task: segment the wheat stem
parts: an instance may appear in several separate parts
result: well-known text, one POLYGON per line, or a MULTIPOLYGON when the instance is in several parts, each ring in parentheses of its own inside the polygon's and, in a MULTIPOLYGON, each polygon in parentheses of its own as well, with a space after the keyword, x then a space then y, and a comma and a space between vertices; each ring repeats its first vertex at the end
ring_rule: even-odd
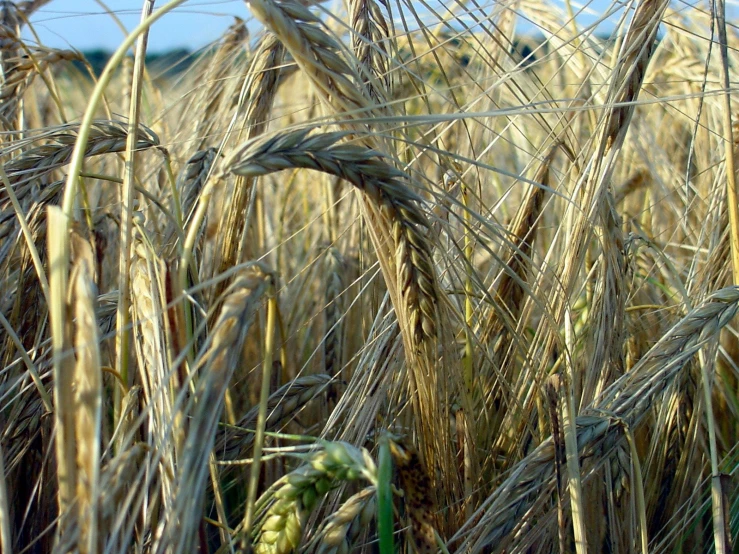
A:
MULTIPOLYGON (((135 180, 137 131, 139 122, 144 66, 148 39, 148 27, 138 36, 135 54, 134 73, 131 88, 131 98, 125 156, 125 169, 122 193, 122 208, 120 234, 119 262, 118 281, 119 285, 116 323, 117 327, 115 369, 125 383, 128 383, 130 331, 128 329, 130 306, 129 290, 130 286, 130 269, 132 244, 134 185, 135 180)), ((155 0, 144 0, 141 16, 142 25, 151 14, 155 0)), ((116 388, 114 402, 114 419, 120 414, 121 404, 120 388, 116 388)))
POLYGON ((244 525, 245 531, 242 542, 242 549, 247 551, 251 548, 249 543, 254 515, 256 497, 259 480, 260 468, 266 422, 272 367, 274 359, 274 344, 277 304, 276 292, 273 285, 268 293, 268 307, 262 370, 262 378, 259 409, 254 447, 253 459, 250 472, 249 484, 244 525))

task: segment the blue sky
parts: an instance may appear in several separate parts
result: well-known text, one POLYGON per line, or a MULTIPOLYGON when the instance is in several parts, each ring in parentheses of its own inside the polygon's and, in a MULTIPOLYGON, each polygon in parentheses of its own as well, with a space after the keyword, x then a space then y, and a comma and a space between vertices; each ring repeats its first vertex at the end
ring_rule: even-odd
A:
MULTIPOLYGON (((100 4, 104 3, 130 31, 139 21, 143 0, 53 0, 33 16, 32 22, 43 44, 57 48, 73 48, 84 50, 99 48, 113 50, 120 44, 123 34, 112 18, 100 4)), ((234 15, 249 20, 250 14, 244 0, 190 0, 182 6, 166 16, 154 26, 150 35, 149 51, 159 52, 182 47, 192 50, 200 48, 217 39, 234 21, 234 15)), ((593 23, 613 0, 573 0, 573 7, 583 1, 588 7, 589 14, 579 17, 580 25, 593 23)), ((427 5, 438 6, 439 13, 444 13, 445 5, 452 5, 448 0, 426 0, 427 5)), ((728 0, 730 16, 736 14, 736 0, 728 0)), ((678 0, 675 5, 684 7, 700 0, 678 0)), ((332 2, 342 0, 329 0, 323 6, 330 10, 332 2)), ((162 6, 166 0, 157 0, 156 6, 162 6)), ((484 5, 496 0, 484 0, 480 3, 484 5)))
MULTIPOLYGON (((34 14, 32 22, 36 31, 45 45, 57 48, 76 48, 82 50, 101 48, 112 50, 119 45, 123 35, 113 19, 100 4, 104 3, 130 31, 139 21, 143 0, 103 0, 99 2, 92 0, 54 0, 34 14)), ((190 0, 153 26, 149 41, 149 51, 160 51, 181 47, 197 49, 217 39, 233 22, 234 15, 246 20, 251 16, 243 0, 190 0)), ((445 12, 445 0, 426 0, 441 13, 445 12)), ((591 7, 608 5, 609 0, 589 0, 591 7)), ((330 10, 332 0, 328 0, 323 6, 330 10)), ((155 7, 163 5, 166 0, 157 0, 155 7)), ((484 0, 483 5, 494 0, 484 0)))
MULTIPOLYGON (((123 36, 121 30, 102 6, 94 0, 53 0, 33 16, 32 22, 43 43, 51 47, 62 48, 73 47, 82 50, 98 48, 115 49, 120 43, 123 36)), ((160 51, 181 47, 197 49, 218 38, 234 22, 233 15, 247 20, 249 12, 243 0, 191 0, 173 12, 167 15, 152 28, 149 41, 149 50, 160 51)), ((138 24, 144 0, 103 0, 105 5, 113 12, 129 30, 138 24)), ((159 0, 154 8, 164 4, 165 0, 159 0)))

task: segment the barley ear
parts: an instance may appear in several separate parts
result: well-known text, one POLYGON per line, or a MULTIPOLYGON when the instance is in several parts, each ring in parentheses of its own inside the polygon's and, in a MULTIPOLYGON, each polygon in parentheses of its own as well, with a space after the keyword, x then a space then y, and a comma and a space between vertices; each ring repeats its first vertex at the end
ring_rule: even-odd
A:
POLYGON ((76 359, 73 378, 75 407, 74 411, 77 467, 76 497, 79 515, 79 552, 90 553, 99 551, 98 506, 100 478, 102 407, 102 378, 99 345, 99 332, 96 316, 97 288, 95 284, 95 260, 90 243, 74 232, 71 238, 74 263, 70 279, 71 291, 71 309, 74 314, 74 343, 76 359))
MULTIPOLYGON (((320 451, 306 457, 306 463, 283 478, 279 487, 272 495, 273 502, 266 512, 258 529, 254 550, 256 554, 288 554, 297 548, 302 538, 303 530, 308 517, 319 501, 330 489, 344 481, 352 481, 362 478, 375 485, 377 480, 376 466, 367 452, 342 442, 324 442, 320 451)), ((267 500, 262 498, 257 504, 261 504, 267 500)))
POLYGON ((194 491, 192 495, 176 495, 173 507, 173 516, 167 523, 164 539, 176 552, 193 544, 193 536, 202 513, 202 505, 216 431, 223 407, 225 391, 236 368, 240 366, 244 343, 267 288, 274 286, 274 275, 267 269, 255 264, 248 271, 236 278, 228 290, 218 317, 213 327, 212 336, 199 355, 196 363, 201 377, 197 384, 189 426, 182 453, 179 457, 175 485, 176 489, 194 491))

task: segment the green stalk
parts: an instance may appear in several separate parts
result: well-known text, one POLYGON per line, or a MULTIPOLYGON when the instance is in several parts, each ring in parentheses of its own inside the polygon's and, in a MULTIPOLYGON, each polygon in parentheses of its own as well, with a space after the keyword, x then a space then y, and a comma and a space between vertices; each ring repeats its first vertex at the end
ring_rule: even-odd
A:
POLYGON ((464 251, 468 266, 465 279, 465 345, 463 359, 463 364, 464 380, 467 392, 471 399, 474 378, 473 369, 473 352, 471 332, 473 321, 473 305, 472 303, 473 289, 472 281, 470 275, 472 265, 473 249, 473 242, 470 236, 470 231, 472 220, 468 203, 468 191, 465 184, 461 182, 462 194, 462 202, 464 209, 463 217, 464 221, 464 251))
MULTIPOLYGON (((125 157, 125 170, 121 194, 122 204, 118 274, 118 298, 116 316, 116 349, 115 368, 125 385, 129 385, 128 371, 129 365, 130 336, 129 323, 130 308, 129 303, 130 272, 133 232, 133 208, 136 164, 136 155, 135 151, 140 114, 143 75, 148 37, 148 27, 139 36, 136 48, 127 131, 125 157)), ((121 389, 116 387, 114 391, 114 421, 118 422, 122 403, 121 389)), ((142 23, 151 15, 155 0, 144 0, 142 11, 142 23)))
POLYGON ((377 507, 378 511, 377 520, 378 526, 379 548, 380 554, 394 554, 393 533, 394 529, 393 516, 393 511, 391 483, 392 479, 392 458, 389 445, 389 437, 386 435, 381 438, 379 450, 379 459, 377 493, 377 507))
MULTIPOLYGON (((720 477, 714 413, 712 404, 713 370, 709 374, 708 359, 705 353, 701 350, 699 357, 704 396, 706 420, 709 438, 709 450, 712 476, 711 487, 713 528, 715 550, 716 554, 725 554, 729 552, 728 542, 725 533, 727 516, 723 508, 723 494, 720 477)), ((711 352, 710 362, 712 367, 715 363, 715 345, 711 352)))
POLYGON ((277 299, 274 284, 271 284, 268 294, 267 318, 261 389, 260 394, 260 400, 254 444, 254 449, 249 481, 246 510, 243 527, 244 531, 241 548, 246 552, 251 551, 251 529, 253 524, 257 492, 265 431, 267 414, 267 406, 270 392, 271 372, 274 359, 274 338, 276 325, 277 299))

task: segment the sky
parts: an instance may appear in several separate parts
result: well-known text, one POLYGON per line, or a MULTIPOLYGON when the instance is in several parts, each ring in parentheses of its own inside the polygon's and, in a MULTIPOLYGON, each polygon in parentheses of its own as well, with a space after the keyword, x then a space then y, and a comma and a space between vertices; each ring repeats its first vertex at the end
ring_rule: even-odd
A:
MULTIPOLYGON (((52 0, 49 4, 37 11, 31 20, 43 44, 56 48, 75 48, 83 51, 98 48, 113 50, 121 43, 123 33, 102 4, 106 5, 129 30, 138 24, 144 0, 52 0)), ((233 23, 235 15, 248 21, 250 14, 244 0, 191 0, 165 16, 153 26, 149 40, 149 51, 156 52, 177 48, 198 49, 217 39, 233 23)), ((588 0, 592 8, 609 4, 608 0, 588 0)), ((442 14, 444 0, 425 0, 431 5, 438 5, 442 14)), ((157 0, 155 8, 165 4, 165 0, 157 0)), ((323 5, 330 9, 330 0, 323 5)), ((24 36, 31 37, 27 30, 24 36)), ((496 0, 486 0, 483 4, 496 0)))
MULTIPOLYGON (((75 48, 83 51, 98 48, 113 50, 119 46, 123 37, 122 32, 111 16, 101 5, 102 2, 118 17, 126 28, 131 30, 139 23, 143 0, 104 0, 100 3, 93 0, 54 0, 34 14, 31 21, 43 44, 56 48, 75 48)), ((234 22, 234 15, 246 20, 250 16, 244 0, 191 0, 163 18, 153 26, 149 39, 149 50, 153 52, 164 51, 175 48, 186 48, 192 50, 202 47, 215 40, 234 22)), ((154 9, 165 4, 165 0, 158 0, 154 9)), ((30 37, 29 32, 24 32, 25 37, 30 37)))
MULTIPOLYGON (((128 30, 133 29, 139 22, 144 0, 53 0, 33 16, 32 22, 44 45, 56 48, 75 48, 83 51, 100 48, 110 50, 117 48, 124 36, 111 16, 102 5, 106 5, 121 21, 128 30)), ((189 0, 154 25, 149 37, 149 52, 161 52, 178 48, 197 50, 218 39, 234 21, 234 15, 248 21, 250 14, 244 0, 189 0)), ((579 22, 586 25, 593 22, 613 0, 585 0, 589 13, 579 18, 579 22)), ((683 7, 702 0, 675 0, 675 5, 683 7)), ((730 16, 736 14, 736 0, 728 0, 730 16)), ((444 6, 449 0, 425 0, 432 5, 444 6)), ((165 4, 165 0, 157 0, 155 8, 165 4)), ((583 0, 573 0, 574 7, 583 0)), ((330 9, 331 0, 323 5, 330 9)), ((483 0, 482 5, 496 0, 483 0)), ((30 35, 27 30, 24 35, 29 39, 30 35)))

